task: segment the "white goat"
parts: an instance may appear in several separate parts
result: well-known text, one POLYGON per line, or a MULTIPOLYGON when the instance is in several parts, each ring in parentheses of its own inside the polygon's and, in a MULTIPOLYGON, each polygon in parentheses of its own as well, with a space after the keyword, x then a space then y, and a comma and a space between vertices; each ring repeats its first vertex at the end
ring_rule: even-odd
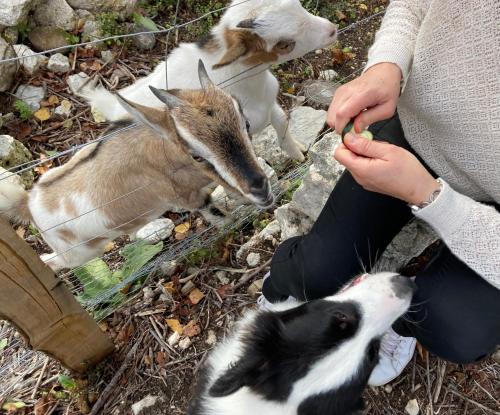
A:
POLYGON ((63 166, 55 168, 44 174, 29 193, 19 185, 9 180, 0 180, 0 213, 12 219, 31 222, 41 231, 46 243, 55 251, 43 258, 53 270, 76 267, 101 254, 105 244, 121 235, 133 233, 169 209, 210 210, 206 187, 215 181, 232 191, 240 194, 261 207, 268 207, 274 203, 269 181, 258 162, 250 142, 247 123, 238 101, 212 83, 200 60, 198 73, 203 90, 175 90, 169 92, 152 88, 153 93, 163 103, 161 108, 148 108, 117 97, 121 104, 140 125, 120 133, 110 139, 89 145, 81 150, 63 166))
MULTIPOLYGON (((197 43, 183 43, 172 52, 167 61, 168 77, 168 88, 195 88, 197 80, 195 69, 196 62, 201 59, 207 64, 210 77, 219 85, 240 101, 245 115, 250 123, 250 131, 253 135, 263 130, 270 122, 277 132, 281 147, 291 158, 303 160, 303 146, 292 138, 289 131, 287 116, 277 102, 279 87, 278 81, 267 68, 272 65, 300 57, 312 50, 328 46, 336 40, 337 27, 326 19, 312 15, 303 8, 299 0, 234 0, 218 24, 213 28, 209 36, 197 43)), ((165 88, 166 83, 165 62, 158 65, 152 74, 119 91, 122 96, 135 102, 148 105, 157 101, 146 87, 150 85, 159 88, 165 88)), ((109 120, 116 121, 125 116, 126 112, 119 104, 114 95, 102 88, 82 94, 93 106, 109 120)))

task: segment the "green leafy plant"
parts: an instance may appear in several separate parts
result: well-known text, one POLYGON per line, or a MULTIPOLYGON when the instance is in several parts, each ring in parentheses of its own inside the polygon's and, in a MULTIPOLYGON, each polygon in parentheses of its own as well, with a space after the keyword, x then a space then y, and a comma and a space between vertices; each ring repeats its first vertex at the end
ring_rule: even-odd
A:
POLYGON ((33 112, 27 103, 21 100, 16 100, 14 104, 15 109, 18 113, 21 120, 26 121, 30 119, 33 115, 33 112))
MULTIPOLYGON (((103 37, 108 37, 112 36, 121 35, 126 32, 126 28, 124 23, 120 19, 120 15, 116 12, 106 12, 98 15, 97 18, 100 28, 103 37)), ((120 39, 111 39, 106 41, 107 44, 110 45, 114 43, 117 44, 122 44, 124 40, 120 39)))
MULTIPOLYGON (((97 258, 74 270, 74 274, 83 285, 83 292, 76 298, 83 304, 88 304, 114 287, 121 282, 137 272, 162 250, 163 246, 162 241, 155 245, 149 245, 143 241, 138 242, 125 246, 121 252, 124 262, 121 268, 115 271, 111 271, 107 264, 102 259, 97 258)), ((120 291, 110 297, 106 302, 113 304, 118 304, 124 300, 125 297, 120 291)))
POLYGON ((153 20, 136 12, 134 12, 132 16, 133 18, 134 23, 149 30, 154 31, 156 31, 160 29, 158 27, 153 20))
POLYGON ((68 391, 72 391, 76 389, 77 387, 76 381, 67 375, 63 374, 59 374, 58 379, 59 384, 66 390, 68 391))

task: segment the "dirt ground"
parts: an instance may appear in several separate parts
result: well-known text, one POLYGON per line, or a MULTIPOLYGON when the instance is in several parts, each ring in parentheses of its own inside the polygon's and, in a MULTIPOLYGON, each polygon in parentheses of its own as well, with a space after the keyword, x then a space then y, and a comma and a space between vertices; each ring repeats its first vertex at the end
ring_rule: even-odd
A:
MULTIPOLYGON (((2 413, 47 415, 102 414, 132 414, 131 405, 151 394, 157 402, 140 414, 183 414, 192 392, 200 366, 216 342, 221 340, 244 310, 255 306, 256 294, 252 284, 263 277, 276 246, 270 241, 259 247, 262 265, 252 270, 236 258, 237 249, 272 218, 264 213, 254 221, 224 237, 210 250, 201 255, 180 259, 177 269, 168 278, 160 272, 153 273, 138 291, 98 324, 116 343, 116 352, 82 378, 66 372, 57 362, 40 356, 21 377, 15 393, 0 397, 0 406, 18 400, 27 405, 20 409, 5 407, 2 413), (182 333, 180 344, 168 344, 176 330, 182 333)), ((422 414, 500 414, 500 365, 491 359, 474 365, 454 365, 438 359, 419 347, 412 362, 398 379, 385 387, 366 389, 366 415, 406 414, 405 409, 410 401, 416 400, 422 414)), ((318 11, 348 29, 340 35, 338 45, 273 69, 280 81, 283 94, 280 99, 284 107, 291 108, 296 102, 295 96, 302 94, 308 81, 319 77, 321 71, 332 69, 338 73, 337 82, 351 79, 364 65, 368 48, 380 23, 381 16, 364 21, 368 17, 384 9, 388 2, 384 0, 330 2, 322 0, 318 11)), ((0 133, 13 135, 27 146, 37 159, 55 151, 62 151, 98 137, 107 125, 95 122, 86 104, 68 93, 64 77, 45 70, 32 77, 20 71, 16 84, 46 85, 50 95, 70 100, 74 109, 70 120, 52 119, 47 121, 12 119, 0 128, 0 133)), ((109 45, 118 56, 112 63, 104 64, 98 48, 80 48, 70 54, 74 74, 80 71, 99 76, 104 85, 120 88, 147 74, 164 58, 165 40, 158 38, 157 47, 145 56, 128 43, 109 45)), ((227 1, 194 2, 189 0, 179 13, 179 22, 186 21, 227 1)), ((208 30, 211 20, 171 37, 171 43, 198 38, 208 30)), ((165 9, 144 10, 156 21, 165 21, 171 14, 174 2, 165 1, 165 9)), ((40 253, 47 249, 42 240, 27 228, 17 230, 40 253)), ((13 110, 12 94, 0 94, 0 107, 13 110)), ((18 336, 4 324, 0 323, 0 335, 14 341, 18 336)), ((425 254, 412 262, 407 270, 411 273, 428 260, 425 254)), ((47 168, 65 162, 64 157, 42 167, 47 168)), ((319 103, 312 101, 307 103, 321 108, 319 103)))

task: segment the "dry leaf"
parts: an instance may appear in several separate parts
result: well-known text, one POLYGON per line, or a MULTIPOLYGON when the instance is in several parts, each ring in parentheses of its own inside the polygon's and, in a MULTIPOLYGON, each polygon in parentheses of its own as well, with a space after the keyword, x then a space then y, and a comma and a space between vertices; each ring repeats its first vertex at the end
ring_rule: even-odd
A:
POLYGON ((196 336, 200 334, 201 333, 201 329, 199 325, 197 324, 195 320, 192 320, 185 326, 183 331, 184 335, 191 338, 196 336))
POLYGON ((151 366, 152 364, 152 362, 148 354, 147 354, 145 355, 144 356, 144 362, 146 365, 147 366, 151 366))
POLYGON ((205 296, 206 295, 197 288, 195 288, 190 292, 188 296, 192 304, 195 305, 199 303, 205 296))
POLYGON ((157 364, 161 366, 162 366, 168 361, 168 357, 166 353, 162 351, 160 351, 156 353, 155 359, 157 364))
POLYGON ((233 287, 231 284, 227 284, 216 289, 217 292, 221 299, 225 299, 225 298, 233 293, 233 287))
POLYGON ((178 241, 186 239, 188 235, 187 233, 176 233, 175 235, 175 239, 178 241))
POLYGON ((105 245, 104 249, 104 253, 107 253, 112 251, 115 247, 115 243, 112 241, 110 242, 109 243, 105 245))
POLYGON ((59 104, 59 98, 55 95, 50 95, 48 99, 47 100, 50 105, 55 105, 59 104))
POLYGON ((47 108, 46 107, 42 107, 33 114, 38 120, 43 121, 50 119, 51 115, 50 110, 47 108))
POLYGON ((26 230, 22 227, 18 227, 15 232, 16 232, 16 233, 19 237, 23 239, 25 235, 26 230))
MULTIPOLYGON (((53 164, 52 160, 48 160, 45 162, 43 162, 33 169, 35 172, 41 175, 42 175, 47 172, 51 168, 53 164)), ((39 160, 42 161, 48 158, 47 157, 47 156, 43 154, 41 154, 39 160)))
POLYGON ((367 5, 362 3, 360 5, 359 3, 359 8, 362 10, 367 11, 368 9, 367 5))
POLYGON ((175 319, 166 319, 165 321, 167 325, 171 330, 176 332, 180 335, 184 334, 183 333, 183 327, 179 320, 175 319))
POLYGON ((337 9, 335 12, 336 16, 339 20, 346 20, 347 18, 347 17, 342 11, 337 9))
POLYGON ((165 284, 164 283, 164 287, 168 293, 169 292, 170 294, 174 294, 176 291, 174 284, 172 281, 165 284))
POLYGON ((184 234, 188 232, 190 228, 190 224, 189 222, 185 222, 175 227, 175 232, 177 233, 184 234))

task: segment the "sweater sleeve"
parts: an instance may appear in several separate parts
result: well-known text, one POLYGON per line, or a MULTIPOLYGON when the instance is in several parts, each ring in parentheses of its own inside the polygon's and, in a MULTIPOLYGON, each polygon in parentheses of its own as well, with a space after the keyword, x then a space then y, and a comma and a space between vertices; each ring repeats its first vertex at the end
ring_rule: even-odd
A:
POLYGON ((403 76, 403 81, 407 81, 412 63, 416 39, 421 25, 429 6, 429 0, 392 0, 388 7, 380 28, 376 35, 374 44, 370 49, 368 55, 368 60, 365 70, 379 63, 386 62, 394 63, 401 69, 403 76))
POLYGON ((426 207, 416 212, 415 215, 428 223, 436 230, 450 250, 468 266, 496 288, 500 290, 500 214, 495 208, 477 202, 472 199, 453 190, 447 183, 443 181, 443 189, 435 201, 426 207))

